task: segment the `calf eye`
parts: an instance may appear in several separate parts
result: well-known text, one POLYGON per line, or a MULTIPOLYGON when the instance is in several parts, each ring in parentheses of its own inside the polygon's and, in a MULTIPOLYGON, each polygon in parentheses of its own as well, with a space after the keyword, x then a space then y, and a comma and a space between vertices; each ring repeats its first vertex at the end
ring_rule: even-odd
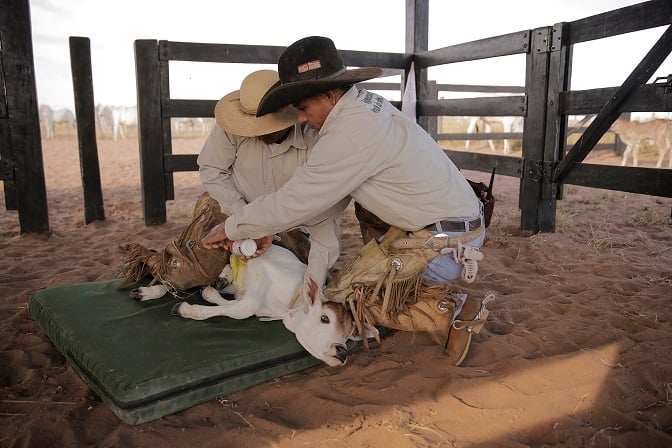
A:
POLYGON ((326 315, 321 315, 321 322, 323 323, 327 323, 327 325, 330 321, 328 316, 326 315))

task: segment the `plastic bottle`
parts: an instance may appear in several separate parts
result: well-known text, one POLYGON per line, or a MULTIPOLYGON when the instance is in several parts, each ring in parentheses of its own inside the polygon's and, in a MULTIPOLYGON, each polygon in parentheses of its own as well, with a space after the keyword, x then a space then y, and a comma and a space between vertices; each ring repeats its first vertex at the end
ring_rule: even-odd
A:
POLYGON ((254 255, 257 250, 256 242, 252 239, 244 239, 242 240, 232 241, 229 245, 229 251, 233 254, 240 256, 248 257, 254 255))

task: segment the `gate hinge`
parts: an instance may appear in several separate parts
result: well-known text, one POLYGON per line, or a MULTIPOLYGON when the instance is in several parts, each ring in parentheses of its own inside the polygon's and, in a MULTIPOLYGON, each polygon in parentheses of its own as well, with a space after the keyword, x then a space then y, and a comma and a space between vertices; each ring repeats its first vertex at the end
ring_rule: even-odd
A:
POLYGON ((547 200, 556 198, 556 190, 555 185, 552 181, 555 165, 552 161, 534 160, 526 160, 524 162, 525 171, 524 174, 528 180, 541 184, 541 199, 547 200))
POLYGON ((550 52, 553 45, 552 40, 553 36, 552 27, 546 27, 544 28, 539 28, 534 30, 532 38, 533 43, 533 47, 536 53, 546 53, 550 52))
POLYGON ((551 33, 550 47, 550 51, 553 52, 560 51, 562 46, 562 22, 553 26, 551 33))
POLYGON ((672 93, 672 74, 670 74, 665 77, 658 77, 654 80, 653 84, 657 86, 659 88, 663 87, 663 93, 667 95, 668 94, 672 93))
POLYGON ((525 176, 530 180, 534 182, 542 182, 546 179, 552 179, 553 163, 549 161, 537 160, 528 160, 526 158, 524 163, 525 169, 525 176))

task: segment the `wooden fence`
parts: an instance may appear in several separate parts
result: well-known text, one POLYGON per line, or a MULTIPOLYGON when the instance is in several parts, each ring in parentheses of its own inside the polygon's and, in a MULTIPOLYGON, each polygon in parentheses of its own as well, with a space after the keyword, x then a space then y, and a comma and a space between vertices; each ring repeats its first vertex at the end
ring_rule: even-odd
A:
MULTIPOLYGON (((512 176, 520 178, 521 229, 550 232, 555 230, 556 201, 562 197, 562 185, 570 184, 667 197, 672 197, 672 171, 663 169, 617 167, 581 163, 620 114, 626 112, 672 112, 672 76, 661 82, 645 83, 672 50, 672 3, 667 0, 654 0, 570 22, 564 22, 432 50, 427 50, 428 0, 406 0, 406 48, 404 54, 342 50, 345 63, 350 66, 377 66, 402 75, 402 86, 412 61, 416 70, 418 122, 435 136, 432 122, 439 116, 517 116, 525 118, 522 136, 522 156, 518 157, 451 151, 446 151, 461 168, 512 176), (569 90, 573 44, 666 25, 666 30, 621 86, 579 91, 569 90), (515 95, 454 99, 439 99, 436 92, 444 86, 428 81, 427 72, 431 67, 516 54, 525 54, 525 84, 515 95), (595 114, 595 118, 571 149, 566 148, 567 116, 595 114)), ((135 44, 143 213, 147 226, 166 222, 166 201, 174 198, 173 172, 197 170, 196 155, 173 155, 170 120, 174 117, 212 117, 216 100, 171 99, 169 89, 169 61, 266 64, 275 65, 285 47, 139 40, 135 44)), ((6 150, 0 154, 0 180, 4 180, 5 193, 15 178, 19 198, 30 197, 28 186, 18 188, 24 173, 41 171, 41 150, 30 163, 16 163, 28 159, 39 145, 39 125, 33 103, 27 94, 23 98, 29 112, 34 108, 35 117, 23 131, 31 147, 18 143, 19 137, 13 134, 10 147, 14 152, 9 159, 6 150)), ((46 202, 42 204, 38 202, 22 222, 22 231, 40 231, 41 211, 46 215, 46 202)), ((78 110, 78 125, 81 130, 80 113, 89 116, 86 91, 78 86, 82 79, 86 84, 88 75, 85 70, 74 82, 76 95, 81 99, 78 110)), ((74 73, 82 70, 81 47, 70 42, 74 73)), ((82 163, 83 177, 96 165, 94 158, 82 163)), ((3 81, 9 93, 14 82, 3 68, 3 81)), ((80 141, 80 151, 91 151, 92 144, 80 141)), ((8 95, 7 101, 10 123, 13 104, 8 95)), ((0 137, 5 138, 4 125, 0 120, 0 137)), ((88 188, 95 193, 95 180, 88 188)), ((96 194, 91 194, 90 201, 96 201, 96 194)), ((3 59, 7 49, 3 41, 3 59)), ((0 106, 0 119, 5 117, 0 106)))
MULTIPOLYGON (((427 117, 448 116, 525 116, 521 157, 516 157, 446 151, 461 168, 489 172, 495 167, 498 174, 520 178, 521 229, 550 232, 555 230, 556 199, 561 198, 563 183, 668 197, 672 197, 672 174, 669 170, 604 166, 580 163, 623 111, 672 111, 672 98, 664 85, 644 85, 649 76, 661 64, 672 48, 672 31, 670 26, 622 86, 582 91, 569 91, 568 86, 572 61, 571 50, 573 44, 669 24, 672 18, 672 2, 655 0, 574 21, 512 33, 434 50, 409 53, 388 53, 357 51, 343 51, 345 63, 350 66, 376 66, 389 70, 408 71, 411 61, 415 61, 419 120, 429 129, 427 117), (440 87, 427 82, 427 69, 441 65, 510 55, 526 54, 526 79, 524 88, 516 95, 457 99, 437 99, 436 92, 440 87), (568 115, 597 114, 578 142, 567 152, 565 148, 568 115)), ((165 222, 165 201, 173 196, 172 172, 197 169, 194 155, 171 155, 170 118, 178 116, 211 116, 215 101, 170 100, 168 88, 169 75, 168 62, 172 60, 210 62, 275 64, 283 47, 205 44, 143 40, 136 42, 136 60, 145 223, 149 225, 165 222)), ((415 0, 413 18, 426 17, 427 1, 415 0)), ((413 46, 417 49, 418 36, 416 23, 413 46)))

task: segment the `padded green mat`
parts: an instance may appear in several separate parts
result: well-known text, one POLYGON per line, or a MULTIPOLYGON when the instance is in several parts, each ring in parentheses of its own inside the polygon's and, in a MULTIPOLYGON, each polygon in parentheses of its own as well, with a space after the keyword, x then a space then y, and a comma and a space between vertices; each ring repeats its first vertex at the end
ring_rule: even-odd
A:
MULTIPOLYGON (((28 301, 29 313, 82 378, 121 419, 130 424, 144 423, 226 394, 242 390, 280 376, 321 364, 319 360, 307 353, 280 321, 261 322, 255 317, 240 321, 220 316, 200 322, 171 315, 171 308, 178 300, 170 296, 146 302, 139 302, 129 298, 129 290, 117 289, 122 280, 115 280, 59 287, 33 292, 28 301)), ((192 294, 186 301, 206 304, 198 294, 192 294)))

